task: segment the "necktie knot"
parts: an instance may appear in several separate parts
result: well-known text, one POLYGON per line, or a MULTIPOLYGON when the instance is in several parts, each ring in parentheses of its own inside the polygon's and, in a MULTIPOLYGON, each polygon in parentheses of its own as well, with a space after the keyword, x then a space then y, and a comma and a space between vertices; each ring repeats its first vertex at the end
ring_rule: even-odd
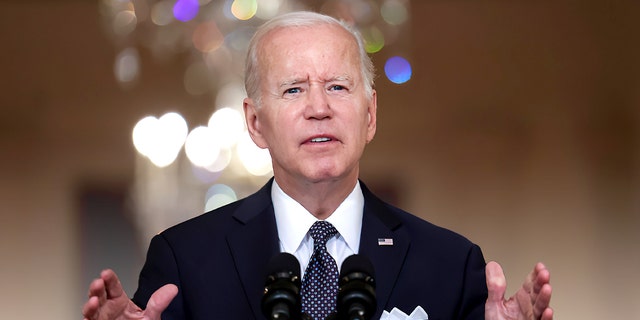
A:
POLYGON ((310 227, 309 232, 310 236, 314 239, 314 248, 317 248, 319 246, 325 246, 328 239, 334 236, 337 232, 336 228, 330 223, 325 221, 317 221, 310 227))

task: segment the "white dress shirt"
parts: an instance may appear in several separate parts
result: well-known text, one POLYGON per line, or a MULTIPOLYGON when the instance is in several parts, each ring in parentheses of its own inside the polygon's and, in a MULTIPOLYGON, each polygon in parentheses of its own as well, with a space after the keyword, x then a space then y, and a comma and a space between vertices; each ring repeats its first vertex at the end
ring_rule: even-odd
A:
MULTIPOLYGON (((280 251, 293 254, 299 261, 301 268, 301 275, 303 275, 313 252, 313 240, 307 232, 313 223, 319 220, 308 211, 299 203, 284 192, 274 180, 271 191, 279 239, 280 251)), ((325 221, 330 222, 339 233, 327 241, 327 250, 337 263, 338 270, 340 270, 343 261, 349 256, 358 253, 364 204, 364 198, 358 181, 353 190, 339 206, 325 221)))

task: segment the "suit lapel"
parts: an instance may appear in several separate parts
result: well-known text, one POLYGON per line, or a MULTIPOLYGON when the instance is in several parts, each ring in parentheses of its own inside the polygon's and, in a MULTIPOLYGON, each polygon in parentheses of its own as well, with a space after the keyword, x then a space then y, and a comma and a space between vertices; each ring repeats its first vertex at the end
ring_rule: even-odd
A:
POLYGON ((234 217, 241 225, 228 234, 227 240, 237 271, 248 301, 256 319, 262 318, 260 305, 266 274, 266 267, 270 259, 279 252, 277 229, 270 195, 271 183, 269 181, 262 189, 252 196, 245 199, 234 215, 234 217))
POLYGON ((374 266, 375 273, 374 277, 376 281, 376 298, 378 302, 378 311, 383 310, 387 303, 401 269, 410 244, 410 239, 407 233, 401 228, 401 222, 390 210, 387 205, 377 198, 361 183, 365 200, 362 228, 359 253, 369 258, 374 266), (379 245, 379 239, 392 239, 394 245, 379 245))

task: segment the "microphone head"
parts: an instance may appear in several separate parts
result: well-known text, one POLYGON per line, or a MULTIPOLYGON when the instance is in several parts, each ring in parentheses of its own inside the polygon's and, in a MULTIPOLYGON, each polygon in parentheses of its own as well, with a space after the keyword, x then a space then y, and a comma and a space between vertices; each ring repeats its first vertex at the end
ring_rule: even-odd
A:
POLYGON ((372 264, 369 259, 362 255, 355 254, 346 258, 342 264, 340 274, 340 285, 344 284, 355 279, 364 281, 368 284, 375 288, 374 273, 374 268, 372 264))
POLYGON ((361 255, 353 255, 346 258, 343 263, 341 269, 338 294, 337 299, 337 315, 338 319, 371 319, 377 308, 377 304, 375 291, 374 270, 373 266, 369 259, 361 255))
POLYGON ((355 254, 346 258, 342 264, 341 270, 341 274, 345 274, 344 275, 355 272, 362 272, 373 276, 374 272, 374 268, 372 264, 369 259, 362 255, 355 254))
POLYGON ((266 272, 267 283, 272 282, 276 280, 276 278, 282 278, 286 277, 291 279, 293 281, 300 281, 300 265, 296 257, 289 253, 283 252, 272 257, 267 266, 267 274, 266 272))
POLYGON ((300 300, 300 266, 296 257, 288 253, 280 253, 271 258, 267 266, 267 273, 263 296, 261 302, 261 308, 264 315, 267 319, 277 319, 281 320, 298 319, 301 307, 300 300))

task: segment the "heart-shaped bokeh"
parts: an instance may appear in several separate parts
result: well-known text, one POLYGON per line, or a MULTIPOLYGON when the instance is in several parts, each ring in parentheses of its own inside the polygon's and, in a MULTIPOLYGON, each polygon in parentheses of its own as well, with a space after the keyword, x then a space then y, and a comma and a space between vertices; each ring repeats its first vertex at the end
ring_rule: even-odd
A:
POLYGON ((133 142, 138 152, 148 158, 154 164, 159 167, 166 167, 175 161, 185 141, 188 131, 187 123, 182 116, 174 112, 169 112, 158 118, 151 116, 146 117, 140 120, 133 129, 133 142))

